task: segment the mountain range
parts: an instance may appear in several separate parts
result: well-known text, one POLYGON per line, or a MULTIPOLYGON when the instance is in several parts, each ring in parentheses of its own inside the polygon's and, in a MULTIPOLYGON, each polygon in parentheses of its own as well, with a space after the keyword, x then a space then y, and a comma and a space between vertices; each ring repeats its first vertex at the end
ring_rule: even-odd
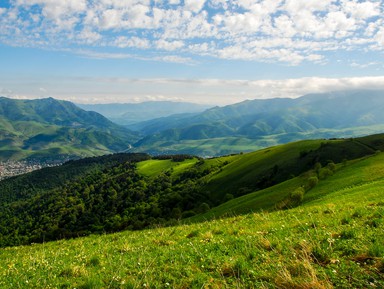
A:
POLYGON ((149 153, 153 155, 170 154, 192 154, 206 157, 245 152, 302 139, 327 138, 346 138, 378 133, 384 131, 384 92, 372 90, 355 90, 306 95, 295 99, 285 98, 250 100, 227 106, 209 108, 201 112, 195 111, 204 107, 192 104, 188 113, 185 103, 160 102, 156 113, 156 103, 149 103, 126 105, 92 105, 106 115, 91 111, 86 111, 71 102, 56 100, 52 98, 33 100, 17 100, 0 97, 0 160, 35 158, 39 159, 50 158, 74 158, 98 155, 124 151, 149 153), (115 112, 118 116, 118 109, 131 117, 130 124, 124 126, 116 124, 105 117, 115 112), (139 121, 141 119, 148 119, 150 114, 154 119, 139 121), (179 109, 180 113, 169 115, 179 109), (155 118, 158 114, 164 117, 155 118))
POLYGON ((182 115, 175 115, 141 123, 130 126, 146 136, 134 145, 140 150, 149 151, 153 153, 172 152, 195 153, 202 155, 219 155, 237 152, 243 148, 247 151, 300 139, 317 138, 351 137, 381 132, 384 128, 384 116, 382 112, 384 108, 384 91, 347 91, 305 95, 296 99, 282 98, 259 100, 249 100, 239 103, 222 107, 214 107, 194 116, 182 115))

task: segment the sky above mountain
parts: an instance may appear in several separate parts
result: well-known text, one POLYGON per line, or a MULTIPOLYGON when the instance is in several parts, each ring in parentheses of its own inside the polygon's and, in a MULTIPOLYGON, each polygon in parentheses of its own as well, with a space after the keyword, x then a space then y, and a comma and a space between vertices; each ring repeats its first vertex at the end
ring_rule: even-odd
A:
POLYGON ((384 1, 377 0, 202 0, 0 0, 0 95, 16 98, 31 98, 52 97, 85 103, 131 102, 154 100, 168 100, 215 104, 235 103, 247 99, 278 97, 296 97, 306 93, 357 88, 384 89, 384 1))

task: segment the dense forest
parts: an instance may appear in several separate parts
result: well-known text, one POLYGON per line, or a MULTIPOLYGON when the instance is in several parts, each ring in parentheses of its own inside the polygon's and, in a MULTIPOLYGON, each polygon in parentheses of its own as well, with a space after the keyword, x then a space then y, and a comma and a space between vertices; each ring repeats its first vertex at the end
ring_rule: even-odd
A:
MULTIPOLYGON (((93 165, 90 172, 52 190, 52 182, 46 183, 47 187, 36 192, 31 197, 31 187, 27 187, 25 191, 30 193, 28 198, 24 198, 25 194, 20 196, 18 201, 5 203, 0 212, 0 224, 1 246, 39 242, 64 238, 75 237, 92 233, 114 232, 124 229, 140 229, 157 224, 172 224, 178 219, 208 210, 209 206, 207 196, 200 191, 201 184, 198 179, 212 171, 206 169, 202 171, 194 170, 180 174, 175 178, 171 178, 171 171, 167 171, 154 178, 149 178, 137 173, 136 168, 136 162, 147 159, 146 155, 135 154, 128 162, 126 156, 123 162, 110 166, 93 165)), ((183 160, 185 156, 170 156, 174 162, 183 160)), ((195 166, 198 167, 201 162, 197 162, 195 166)))

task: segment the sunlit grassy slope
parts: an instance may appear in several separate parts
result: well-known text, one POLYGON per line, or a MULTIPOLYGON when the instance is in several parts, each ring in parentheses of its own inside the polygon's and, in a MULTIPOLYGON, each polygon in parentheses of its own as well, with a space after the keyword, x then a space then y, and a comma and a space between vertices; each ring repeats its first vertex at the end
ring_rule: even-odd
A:
POLYGON ((137 167, 140 172, 146 176, 153 177, 158 175, 162 172, 167 170, 172 169, 174 173, 177 173, 185 170, 190 167, 198 161, 196 158, 192 158, 194 159, 188 159, 182 162, 175 162, 170 159, 164 160, 149 160, 141 162, 137 164, 137 167))
MULTIPOLYGON (((305 194, 302 205, 311 204, 311 202, 321 202, 326 198, 333 198, 336 196, 342 196, 344 192, 348 193, 351 190, 356 190, 373 187, 378 188, 384 184, 384 154, 381 153, 374 156, 366 157, 343 164, 338 164, 336 171, 333 175, 322 180, 313 188, 305 194)), ((298 187, 304 186, 309 173, 304 174, 269 188, 251 193, 229 201, 219 206, 212 209, 207 213, 198 215, 190 220, 197 221, 208 220, 214 218, 241 214, 266 210, 273 210, 276 204, 287 196, 298 187)))
POLYGON ((203 191, 210 196, 212 203, 221 204, 227 194, 237 197, 258 190, 255 194, 259 196, 258 203, 251 209, 272 207, 279 198, 294 187, 303 184, 304 180, 294 179, 280 185, 281 189, 275 195, 270 193, 271 188, 264 192, 259 190, 274 184, 280 183, 299 175, 313 167, 317 161, 325 165, 329 160, 339 164, 344 160, 349 160, 372 154, 383 145, 380 141, 384 138, 379 135, 366 138, 338 140, 309 140, 290 143, 248 153, 217 158, 207 159, 200 163, 195 159, 180 163, 169 160, 150 160, 138 164, 138 171, 147 176, 155 176, 164 171, 172 170, 174 175, 194 166, 201 171, 208 168, 216 168, 200 181, 204 181, 203 191))
MULTIPOLYGON (((179 226, 82 238, 36 245, 0 249, 0 288, 7 288, 384 288, 384 203, 383 199, 384 173, 384 154, 377 155, 339 165, 334 174, 321 181, 305 195, 304 202, 294 209, 267 212, 263 211, 191 224, 180 224, 179 226)), ((289 191, 301 183, 303 176, 299 176, 276 186, 231 201, 209 212, 206 217, 228 211, 243 213, 243 208, 257 210, 263 195, 267 194, 277 202, 282 191, 289 191)))

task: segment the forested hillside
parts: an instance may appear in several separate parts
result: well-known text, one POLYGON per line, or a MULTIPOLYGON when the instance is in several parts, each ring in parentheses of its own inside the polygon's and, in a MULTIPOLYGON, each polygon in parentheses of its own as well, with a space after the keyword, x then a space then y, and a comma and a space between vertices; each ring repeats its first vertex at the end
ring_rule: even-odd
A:
MULTIPOLYGON (((44 169, 0 182, 1 191, 0 228, 2 246, 31 243, 85 235, 92 233, 112 232, 128 229, 140 229, 158 225, 171 225, 179 220, 205 213, 216 206, 253 192, 259 192, 292 179, 299 180, 296 184, 310 190, 316 182, 311 174, 303 177, 303 173, 314 170, 316 179, 322 179, 332 174, 336 164, 371 155, 384 148, 384 135, 376 135, 358 139, 301 141, 262 150, 247 154, 241 154, 209 159, 203 159, 187 155, 164 156, 152 158, 145 154, 121 154, 70 162, 61 167, 44 169)), ((293 192, 285 190, 275 191, 274 194, 262 193, 254 207, 261 210, 273 210, 277 208, 289 208, 297 203, 286 198, 293 192)))

